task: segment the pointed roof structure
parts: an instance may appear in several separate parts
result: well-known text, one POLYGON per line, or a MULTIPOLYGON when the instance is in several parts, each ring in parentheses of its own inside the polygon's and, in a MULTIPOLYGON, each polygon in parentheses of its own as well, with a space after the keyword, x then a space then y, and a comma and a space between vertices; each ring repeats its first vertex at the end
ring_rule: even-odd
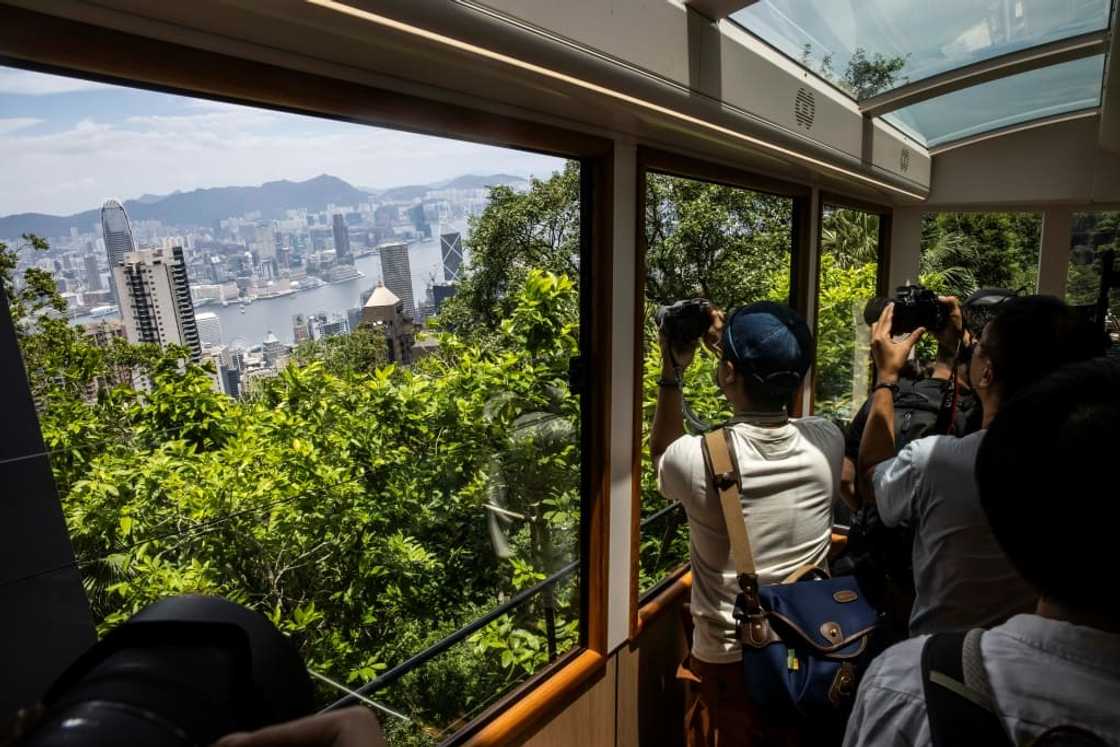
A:
POLYGON ((399 298, 381 283, 379 283, 365 304, 363 308, 393 307, 400 302, 399 298))

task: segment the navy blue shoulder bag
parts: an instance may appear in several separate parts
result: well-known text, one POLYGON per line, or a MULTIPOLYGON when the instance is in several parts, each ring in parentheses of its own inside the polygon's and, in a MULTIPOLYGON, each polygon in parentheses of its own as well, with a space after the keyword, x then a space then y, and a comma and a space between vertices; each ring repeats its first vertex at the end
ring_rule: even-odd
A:
POLYGON ((760 588, 741 504, 740 473, 733 460, 729 436, 725 428, 705 434, 703 447, 708 475, 719 495, 740 589, 735 608, 747 690, 752 702, 765 710, 768 719, 827 721, 845 717, 853 702, 860 676, 878 651, 880 616, 863 594, 854 576, 830 577, 827 571, 811 566, 800 569, 783 582, 760 588))

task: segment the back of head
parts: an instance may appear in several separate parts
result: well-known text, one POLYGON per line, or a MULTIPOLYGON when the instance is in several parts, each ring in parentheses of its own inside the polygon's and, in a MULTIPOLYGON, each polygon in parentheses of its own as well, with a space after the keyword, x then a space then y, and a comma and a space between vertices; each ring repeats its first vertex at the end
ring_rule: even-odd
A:
POLYGON ((982 288, 969 295, 961 304, 962 315, 964 324, 970 333, 977 337, 981 335, 985 326, 1001 311, 1004 303, 1020 295, 1015 291, 1003 288, 982 288))
POLYGON ((811 364, 813 353, 813 338, 805 321, 789 306, 767 301, 763 301, 735 309, 728 316, 721 342, 723 358, 730 361, 742 378, 747 395, 755 406, 778 409, 788 403, 811 364))
POLYGON ((982 504, 994 534, 1018 572, 1041 594, 1078 610, 1108 612, 1117 609, 1113 591, 1101 575, 1112 565, 1117 519, 1115 450, 1120 441, 1120 359, 1097 358, 1062 368, 1023 391, 1020 396, 1001 409, 984 438, 976 461, 976 476, 982 504))
POLYGON ((1066 364, 1087 359, 1103 353, 1102 339, 1097 331, 1083 321, 1074 310, 1056 297, 1033 295, 1011 298, 1000 304, 1000 309, 985 329, 984 350, 992 362, 994 380, 999 383, 1002 398, 1006 400, 1049 373, 1066 364))

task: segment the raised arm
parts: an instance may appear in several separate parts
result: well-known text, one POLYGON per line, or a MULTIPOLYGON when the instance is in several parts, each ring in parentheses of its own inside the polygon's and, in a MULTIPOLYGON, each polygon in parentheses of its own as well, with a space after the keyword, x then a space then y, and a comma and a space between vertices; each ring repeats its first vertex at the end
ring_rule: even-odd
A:
POLYGON ((859 498, 864 501, 875 499, 871 477, 877 464, 894 457, 896 453, 894 425, 895 414, 894 399, 900 372, 904 366, 911 350, 925 332, 925 328, 919 328, 897 341, 891 337, 894 303, 885 307, 878 321, 871 328, 871 348, 877 371, 876 387, 872 393, 870 410, 860 445, 858 469, 860 481, 859 498))

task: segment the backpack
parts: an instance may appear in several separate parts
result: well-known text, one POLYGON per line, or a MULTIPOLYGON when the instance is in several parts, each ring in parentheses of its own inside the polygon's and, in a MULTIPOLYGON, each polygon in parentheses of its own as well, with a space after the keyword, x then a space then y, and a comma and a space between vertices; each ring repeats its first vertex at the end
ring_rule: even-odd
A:
MULTIPOLYGON (((983 665, 981 650, 982 629, 976 628, 966 632, 936 634, 929 637, 923 647, 921 658, 921 675, 933 747, 952 747, 969 744, 1014 747, 996 707, 990 683, 983 665)), ((1079 727, 1064 725, 1051 728, 1029 743, 1030 747, 1106 747, 1107 743, 1101 738, 1079 727)))
POLYGON ((773 723, 788 721, 841 723, 852 705, 860 677, 879 649, 879 616, 853 576, 830 578, 828 572, 813 566, 804 566, 782 583, 760 588, 741 504, 741 475, 734 460, 727 428, 706 433, 702 442, 707 476, 718 493, 741 591, 736 598, 734 615, 738 624, 737 636, 743 649, 743 673, 750 700, 762 709, 773 723))

